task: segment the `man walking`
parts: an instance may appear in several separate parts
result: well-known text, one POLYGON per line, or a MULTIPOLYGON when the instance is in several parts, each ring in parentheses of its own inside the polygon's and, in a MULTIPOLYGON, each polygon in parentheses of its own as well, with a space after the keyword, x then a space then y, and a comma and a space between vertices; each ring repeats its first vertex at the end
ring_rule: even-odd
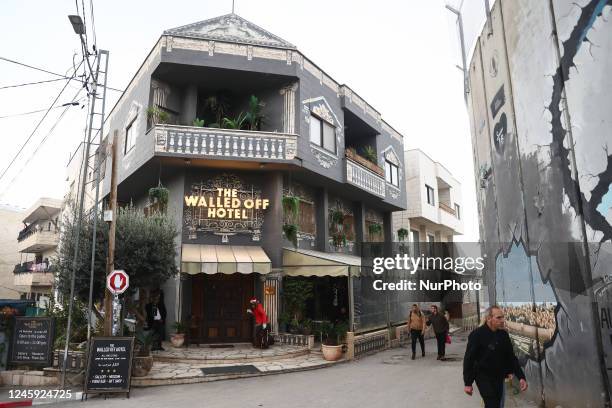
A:
POLYGON ((449 329, 449 323, 445 316, 439 313, 437 305, 432 305, 430 309, 432 313, 427 322, 427 326, 433 326, 433 328, 437 342, 437 347, 438 353, 437 360, 444 360, 445 356, 445 351, 446 339, 449 329))
POLYGON ((463 374, 465 387, 464 392, 471 396, 473 392, 472 384, 475 380, 486 408, 498 408, 503 407, 504 391, 504 378, 513 373, 520 381, 520 390, 525 391, 528 386, 522 369, 514 352, 509 335, 505 329, 505 317, 501 308, 497 306, 490 306, 485 313, 486 320, 484 324, 476 329, 469 335, 464 360, 463 374))

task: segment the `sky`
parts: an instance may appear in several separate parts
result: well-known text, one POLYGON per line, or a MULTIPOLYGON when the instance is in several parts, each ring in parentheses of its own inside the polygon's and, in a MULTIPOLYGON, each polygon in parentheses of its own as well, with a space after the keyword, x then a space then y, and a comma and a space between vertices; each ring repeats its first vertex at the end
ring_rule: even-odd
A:
MULTIPOLYGON (((457 240, 478 241, 478 224, 472 151, 468 115, 464 101, 462 72, 455 66, 460 63, 454 16, 446 9, 444 0, 382 0, 374 1, 352 0, 235 0, 236 13, 297 46, 299 50, 339 83, 345 83, 382 114, 384 120, 404 135, 405 149, 419 148, 444 165, 462 183, 464 234, 457 240)), ((108 81, 110 87, 124 89, 164 30, 230 13, 232 0, 117 1, 113 0, 93 0, 94 20, 92 25, 90 0, 3 0, 3 11, 0 17, 1 57, 63 74, 70 74, 80 61, 80 42, 66 16, 85 6, 89 41, 92 42, 94 25, 97 47, 110 51, 108 81)), ((67 82, 63 80, 28 86, 0 89, 0 204, 28 208, 40 197, 63 197, 66 191, 67 163, 83 138, 87 113, 85 93, 78 82, 71 82, 56 102, 56 106, 75 101, 81 105, 53 108, 37 130, 33 132, 45 112, 16 116, 12 115, 47 109, 67 82), (6 168, 14 157, 15 161, 5 173, 6 168), (20 154, 16 155, 28 139, 20 154)), ((57 78, 0 59, 0 87, 57 78)), ((471 44, 481 26, 478 13, 482 0, 448 0, 453 6, 468 10, 470 19, 466 19, 466 38, 471 44)), ((108 90, 107 115, 121 93, 108 90)))

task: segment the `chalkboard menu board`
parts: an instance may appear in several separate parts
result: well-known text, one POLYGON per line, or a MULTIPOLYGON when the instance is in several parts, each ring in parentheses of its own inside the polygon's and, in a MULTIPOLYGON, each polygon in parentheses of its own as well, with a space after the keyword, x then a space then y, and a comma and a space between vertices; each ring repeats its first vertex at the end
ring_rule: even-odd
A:
POLYGON ((9 363, 19 365, 35 365, 50 366, 52 363, 52 350, 54 339, 54 319, 50 317, 15 317, 15 323, 12 336, 9 363))
POLYGON ((129 397, 131 377, 132 362, 134 342, 134 337, 95 337, 91 339, 89 353, 84 393, 128 393, 129 397))

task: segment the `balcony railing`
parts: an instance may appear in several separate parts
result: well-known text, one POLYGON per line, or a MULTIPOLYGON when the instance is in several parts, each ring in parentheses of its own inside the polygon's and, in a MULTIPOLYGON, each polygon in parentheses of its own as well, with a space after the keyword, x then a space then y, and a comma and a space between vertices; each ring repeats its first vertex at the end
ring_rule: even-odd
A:
POLYGON ((439 204, 439 208, 444 211, 454 216, 456 216, 456 211, 449 206, 441 202, 439 204))
POLYGON ((14 268, 14 273, 16 274, 20 273, 41 272, 45 273, 46 272, 52 272, 52 268, 49 264, 45 262, 39 263, 35 263, 32 261, 23 263, 19 264, 16 264, 14 268))
POLYGON ((352 160, 350 157, 346 157, 346 178, 347 182, 363 189, 373 194, 383 198, 386 196, 385 183, 385 179, 373 171, 352 160))
POLYGON ((204 156, 228 159, 233 159, 286 160, 291 160, 295 158, 297 149, 297 135, 282 133, 195 127, 171 125, 156 125, 154 129, 155 145, 155 152, 172 153, 193 156, 204 156))

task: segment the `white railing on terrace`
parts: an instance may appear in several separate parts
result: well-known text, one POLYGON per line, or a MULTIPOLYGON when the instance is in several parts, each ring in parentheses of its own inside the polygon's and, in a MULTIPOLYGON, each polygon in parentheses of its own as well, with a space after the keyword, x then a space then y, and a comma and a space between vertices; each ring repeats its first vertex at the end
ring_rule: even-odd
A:
POLYGON ((271 132, 209 128, 158 124, 154 127, 155 147, 155 152, 174 153, 193 156, 210 156, 222 158, 236 158, 274 160, 291 160, 295 158, 297 149, 297 135, 271 132))

